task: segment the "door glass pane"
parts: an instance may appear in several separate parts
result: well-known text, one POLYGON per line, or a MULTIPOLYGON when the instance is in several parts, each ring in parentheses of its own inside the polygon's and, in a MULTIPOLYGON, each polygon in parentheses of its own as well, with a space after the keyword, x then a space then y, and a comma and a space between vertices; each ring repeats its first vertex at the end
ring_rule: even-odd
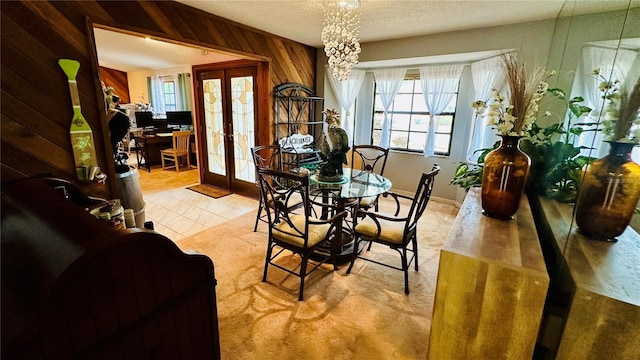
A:
POLYGON ((203 81, 204 109, 207 147, 208 167, 208 172, 226 176, 224 140, 223 112, 222 107, 222 96, 221 79, 207 79, 203 81))
POLYGON ((246 77, 235 77, 231 78, 232 116, 233 126, 235 177, 237 179, 255 183, 255 169, 250 151, 255 146, 254 121, 254 104, 253 77, 248 76, 246 77))

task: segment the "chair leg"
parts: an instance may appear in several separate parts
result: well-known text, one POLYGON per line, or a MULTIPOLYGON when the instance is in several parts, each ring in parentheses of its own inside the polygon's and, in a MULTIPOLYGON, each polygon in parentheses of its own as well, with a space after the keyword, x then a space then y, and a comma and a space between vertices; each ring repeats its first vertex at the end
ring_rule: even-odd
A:
POLYGON ((302 301, 303 299, 304 284, 305 280, 309 254, 301 254, 302 256, 301 268, 300 273, 300 285, 298 301, 302 301))
POLYGON ((191 157, 189 152, 188 151, 186 156, 187 162, 187 170, 190 170, 191 169, 190 158, 191 157))
POLYGON ((270 262, 272 253, 273 247, 271 240, 269 240, 266 256, 264 269, 263 274, 262 282, 266 282, 267 274, 268 267, 270 262))
POLYGON ((259 221, 262 211, 262 206, 260 203, 257 212, 254 228, 254 230, 252 231, 256 232, 259 221))
POLYGON ((164 155, 161 154, 162 167, 164 171, 166 167, 165 166, 165 159, 164 155))
POLYGON ((262 213, 263 207, 263 200, 262 193, 260 190, 259 195, 259 202, 258 207, 255 224, 254 227, 254 232, 258 231, 257 230, 257 227, 260 220, 260 217, 262 213))
POLYGON ((350 264, 346 272, 348 274, 350 274, 351 271, 356 259, 357 259, 360 237, 356 235, 354 239, 353 248, 352 259, 350 264))
POLYGON ((409 294, 409 287, 408 274, 407 253, 406 247, 403 247, 403 250, 401 254, 402 267, 404 274, 405 294, 409 294))
POLYGON ((181 171, 180 170, 179 157, 178 155, 174 155, 174 160, 176 171, 177 172, 181 171))
POLYGON ((414 235, 412 241, 413 245, 414 259, 414 263, 415 271, 418 271, 418 266, 419 268, 418 261, 418 253, 417 236, 414 235))

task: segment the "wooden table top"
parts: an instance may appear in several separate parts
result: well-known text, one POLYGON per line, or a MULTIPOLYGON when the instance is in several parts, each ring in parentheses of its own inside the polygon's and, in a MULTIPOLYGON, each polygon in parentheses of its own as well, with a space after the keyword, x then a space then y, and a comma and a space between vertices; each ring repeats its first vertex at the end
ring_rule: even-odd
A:
POLYGON ((618 242, 606 242, 589 239, 578 232, 573 221, 573 205, 561 203, 540 196, 540 203, 551 228, 560 251, 564 251, 564 257, 572 280, 575 286, 599 295, 640 306, 640 236, 630 225, 621 236, 617 236, 618 242))
POLYGON ((493 262, 497 262, 510 267, 527 269, 531 271, 547 273, 546 267, 527 197, 523 195, 519 209, 513 220, 500 220, 488 217, 482 214, 480 188, 472 188, 468 192, 442 250, 454 252, 475 258, 480 258, 493 262))

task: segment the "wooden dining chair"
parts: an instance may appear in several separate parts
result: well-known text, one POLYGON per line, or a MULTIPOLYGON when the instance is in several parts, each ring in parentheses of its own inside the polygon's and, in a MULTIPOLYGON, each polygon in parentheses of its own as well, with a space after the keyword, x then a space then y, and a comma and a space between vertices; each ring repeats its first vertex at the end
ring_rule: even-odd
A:
POLYGON ((392 192, 387 192, 395 201, 395 212, 391 214, 362 210, 358 210, 358 221, 354 228, 355 240, 353 258, 346 273, 350 273, 357 258, 375 263, 404 272, 405 293, 409 295, 408 269, 413 261, 416 271, 418 271, 418 263, 417 224, 427 206, 433 188, 435 177, 441 169, 436 163, 430 171, 422 174, 414 197, 399 194, 392 192), (362 241, 384 245, 400 253, 401 263, 400 267, 388 264, 369 258, 360 256, 360 251, 370 251, 370 246, 366 250, 359 248, 362 241), (400 202, 401 198, 412 201, 408 211, 403 211, 400 202), (410 253, 412 258, 407 258, 410 253))
POLYGON ((324 263, 330 260, 333 262, 333 270, 337 270, 335 255, 332 251, 327 256, 311 259, 313 253, 320 246, 325 245, 330 249, 332 240, 337 238, 337 230, 347 213, 343 211, 325 220, 319 219, 315 214, 312 202, 309 196, 310 189, 308 176, 268 169, 258 169, 258 175, 262 196, 265 202, 273 205, 271 211, 266 211, 269 225, 268 243, 262 281, 266 283, 268 267, 273 266, 300 278, 298 301, 303 301, 303 295, 305 278, 324 263), (289 251, 299 255, 301 261, 298 271, 289 267, 278 261, 280 256, 285 251, 289 251), (291 212, 292 204, 298 196, 301 196, 303 205, 301 211, 291 212))
POLYGON ((180 170, 180 165, 179 161, 181 157, 186 157, 187 163, 187 169, 191 169, 189 147, 189 143, 191 131, 187 130, 188 131, 176 131, 172 132, 172 140, 173 147, 168 149, 161 150, 161 154, 162 168, 165 169, 175 167, 178 173, 180 170), (171 161, 175 164, 166 166, 166 161, 171 161))
MULTIPOLYGON (((370 172, 380 175, 384 175, 389 149, 384 148, 374 145, 353 145, 352 150, 352 155, 351 164, 352 168, 370 172)), ((374 196, 370 197, 364 197, 360 199, 359 207, 363 210, 374 208, 377 212, 378 208, 378 200, 379 196, 374 196)))

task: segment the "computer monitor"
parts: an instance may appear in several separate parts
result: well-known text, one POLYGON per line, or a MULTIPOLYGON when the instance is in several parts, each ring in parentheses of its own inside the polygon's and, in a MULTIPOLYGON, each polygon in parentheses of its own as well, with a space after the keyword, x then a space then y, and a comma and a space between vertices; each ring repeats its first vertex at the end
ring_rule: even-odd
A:
POLYGON ((166 111, 167 121, 167 127, 174 128, 182 128, 190 126, 193 124, 192 116, 191 111, 166 111))
POLYGON ((136 126, 139 128, 143 128, 154 127, 153 119, 153 115, 152 112, 148 111, 137 111, 135 112, 136 126))

